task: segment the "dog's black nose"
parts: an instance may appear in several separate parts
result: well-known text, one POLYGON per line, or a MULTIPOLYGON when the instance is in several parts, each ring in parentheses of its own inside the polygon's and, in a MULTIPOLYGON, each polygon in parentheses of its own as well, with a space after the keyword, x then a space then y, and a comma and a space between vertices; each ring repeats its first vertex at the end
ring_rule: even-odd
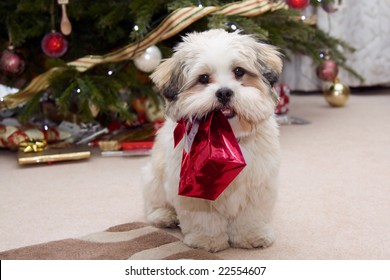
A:
POLYGON ((215 94, 219 102, 223 104, 224 105, 226 105, 230 100, 233 95, 233 91, 231 89, 227 88, 220 88, 215 94))

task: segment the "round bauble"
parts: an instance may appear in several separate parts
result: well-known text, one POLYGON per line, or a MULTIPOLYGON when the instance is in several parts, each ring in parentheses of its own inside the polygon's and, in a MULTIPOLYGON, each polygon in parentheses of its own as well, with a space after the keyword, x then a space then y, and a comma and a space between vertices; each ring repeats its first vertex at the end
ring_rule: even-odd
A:
POLYGON ((336 107, 340 107, 345 106, 348 100, 350 93, 350 89, 347 85, 342 83, 337 80, 324 90, 324 96, 326 100, 331 106, 336 107))
POLYGON ((25 67, 25 59, 22 53, 13 49, 14 48, 10 48, 3 51, 0 58, 0 68, 1 70, 5 75, 14 76, 21 74, 24 71, 25 67))
POLYGON ((162 56, 161 52, 158 47, 153 45, 153 46, 148 47, 142 55, 134 60, 134 63, 137 68, 141 71, 148 73, 154 71, 160 63, 162 58, 162 56))
POLYGON ((310 1, 311 0, 286 0, 287 5, 291 8, 294 9, 300 9, 300 10, 304 9, 309 5, 310 1))
POLYGON ((278 114, 284 114, 288 113, 290 100, 290 89, 287 85, 283 84, 275 84, 274 87, 274 89, 277 95, 279 100, 276 106, 275 113, 278 114))
POLYGON ((334 60, 330 59, 326 59, 328 60, 324 60, 317 68, 316 71, 318 78, 324 81, 332 81, 337 77, 339 69, 337 64, 334 60))
POLYGON ((50 33, 46 34, 43 38, 41 43, 41 47, 44 53, 48 56, 53 58, 57 58, 62 56, 67 52, 68 48, 68 42, 63 34, 53 31, 50 33))

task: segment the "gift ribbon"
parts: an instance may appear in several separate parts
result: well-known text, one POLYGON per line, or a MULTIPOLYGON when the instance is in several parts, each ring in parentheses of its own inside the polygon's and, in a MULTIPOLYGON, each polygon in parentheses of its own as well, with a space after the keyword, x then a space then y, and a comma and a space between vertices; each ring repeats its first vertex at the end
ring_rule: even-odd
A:
MULTIPOLYGON (((229 16, 235 15, 239 16, 252 17, 271 11, 288 8, 284 1, 250 0, 227 4, 221 7, 214 6, 206 7, 201 6, 180 8, 174 11, 155 29, 146 35, 142 41, 131 43, 122 48, 102 56, 94 55, 89 55, 67 63, 67 65, 73 67, 81 73, 99 64, 117 62, 138 57, 149 47, 159 42, 167 39, 175 35, 193 23, 210 14, 217 14, 229 16)), ((25 102, 39 92, 49 88, 49 77, 54 73, 58 71, 62 71, 66 68, 55 67, 42 74, 35 77, 27 87, 16 93, 4 96, 0 103, 0 109, 12 109, 25 102)))
POLYGON ((47 144, 45 140, 39 140, 29 139, 29 140, 22 142, 19 145, 19 150, 20 150, 26 153, 33 152, 40 152, 44 150, 47 144))
POLYGON ((185 135, 185 139, 184 150, 188 153, 190 149, 199 127, 199 121, 197 120, 192 121, 194 122, 187 122, 186 120, 182 119, 178 121, 177 120, 177 125, 174 131, 174 149, 178 145, 185 135))
POLYGON ((186 132, 186 122, 184 119, 180 119, 182 120, 177 121, 177 125, 174 131, 174 147, 175 149, 184 136, 186 132))

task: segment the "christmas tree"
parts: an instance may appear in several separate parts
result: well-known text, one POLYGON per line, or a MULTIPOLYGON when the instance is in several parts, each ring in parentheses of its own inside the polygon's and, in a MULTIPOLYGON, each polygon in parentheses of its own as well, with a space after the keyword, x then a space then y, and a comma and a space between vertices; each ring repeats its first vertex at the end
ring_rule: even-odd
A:
POLYGON ((309 5, 327 7, 334 1, 306 0, 281 1, 253 0, 239 2, 206 0, 198 1, 183 0, 179 1, 162 0, 154 1, 132 0, 98 1, 80 0, 76 1, 58 0, 16 0, 0 2, 0 28, 1 72, 0 83, 20 89, 18 93, 7 95, 0 102, 0 110, 18 108, 18 116, 25 120, 42 113, 42 101, 51 102, 59 111, 62 116, 71 114, 76 115, 83 121, 97 120, 105 124, 111 120, 116 119, 130 124, 154 120, 158 108, 163 103, 147 76, 157 66, 161 59, 170 56, 173 48, 185 33, 216 28, 222 28, 232 32, 238 29, 245 33, 255 34, 260 40, 277 46, 287 56, 296 53, 308 55, 319 65, 324 61, 320 53, 326 51, 327 55, 338 65, 359 76, 345 64, 344 52, 354 49, 342 41, 331 37, 316 27, 314 18, 302 19, 300 10, 309 5), (150 115, 144 116, 145 110, 150 111, 150 115))

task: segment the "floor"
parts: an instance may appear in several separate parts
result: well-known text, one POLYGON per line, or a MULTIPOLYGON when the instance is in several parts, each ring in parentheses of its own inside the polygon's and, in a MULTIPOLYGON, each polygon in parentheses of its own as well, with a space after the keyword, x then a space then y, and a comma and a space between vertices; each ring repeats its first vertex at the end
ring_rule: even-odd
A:
MULTIPOLYGON (((330 107, 321 94, 292 95, 289 115, 309 120, 309 125, 281 125, 282 165, 280 173, 281 183, 278 202, 275 211, 274 224, 278 237, 274 245, 264 250, 251 250, 229 249, 217 254, 224 259, 390 259, 390 88, 352 93, 346 106, 341 108, 330 107)), ((148 161, 150 157, 101 157, 97 150, 89 160, 48 165, 19 166, 15 152, 0 149, 0 251, 55 240, 80 236, 103 230, 114 225, 136 221, 144 221, 141 188, 140 168, 148 161)))

